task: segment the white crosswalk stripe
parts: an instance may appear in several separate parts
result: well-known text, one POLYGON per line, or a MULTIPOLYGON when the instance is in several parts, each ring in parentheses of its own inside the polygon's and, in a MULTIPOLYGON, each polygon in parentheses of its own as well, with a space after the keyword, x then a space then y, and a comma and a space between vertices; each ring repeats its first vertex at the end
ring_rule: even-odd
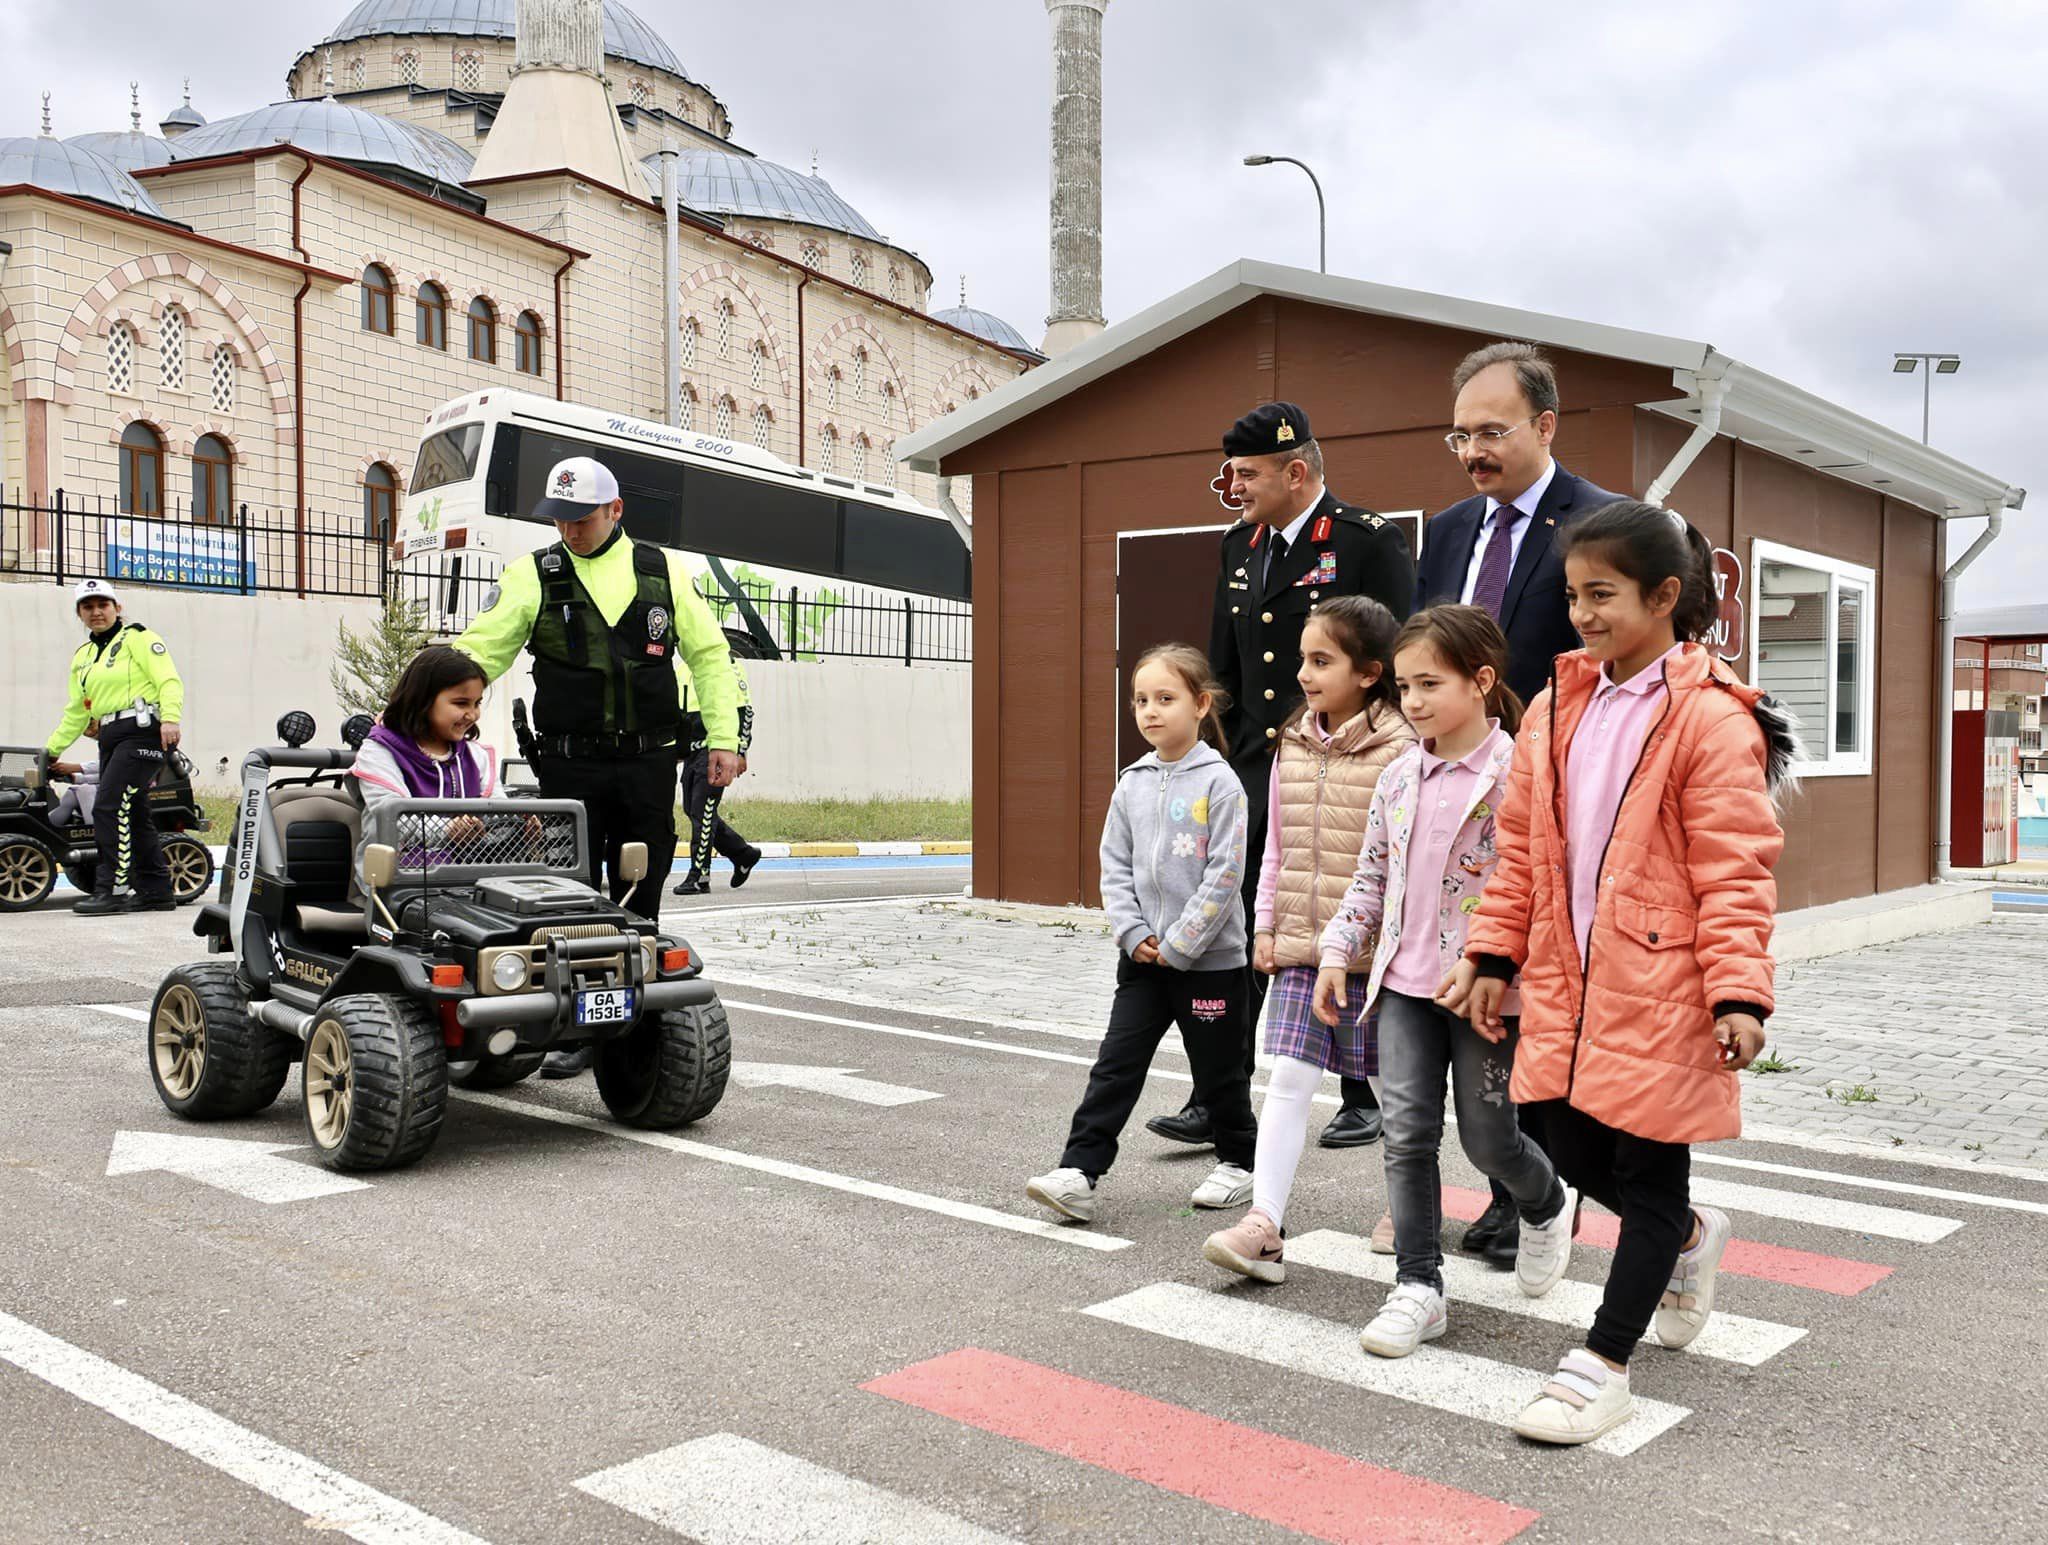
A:
POLYGON ((830 1541, 853 1545, 890 1545, 913 1539, 924 1545, 1005 1545, 1009 1538, 912 1499, 730 1433, 708 1435, 576 1480, 577 1489, 655 1524, 711 1545, 782 1545, 789 1541, 830 1541))
POLYGON ((1902 1209, 1694 1176, 1690 1179, 1690 1192, 1693 1202, 1794 1222, 1916 1243, 1935 1243, 1962 1227, 1961 1220, 1902 1209))
MULTIPOLYGON (((1447 1256, 1441 1270, 1454 1324, 1460 1306, 1467 1304, 1581 1329, 1590 1324, 1604 1292, 1600 1285, 1568 1279, 1559 1282, 1540 1300, 1523 1296, 1512 1273, 1496 1271, 1477 1262, 1447 1256)), ((1688 1353, 1757 1367, 1808 1334, 1805 1329, 1716 1311, 1695 1341, 1685 1349, 1688 1353)), ((1285 1241, 1286 1262, 1390 1285, 1396 1281, 1394 1257, 1373 1254, 1366 1239, 1337 1231, 1319 1230, 1285 1241)))
MULTIPOLYGON (((1549 1375, 1432 1345, 1400 1360, 1385 1360, 1363 1352, 1358 1343, 1358 1328, 1251 1301, 1238 1294, 1211 1293, 1179 1283, 1157 1283, 1083 1310, 1092 1317, 1496 1425, 1510 1426, 1549 1375)), ((1637 1396, 1633 1417, 1590 1447, 1611 1455, 1629 1455, 1690 1415, 1687 1408, 1637 1396)))

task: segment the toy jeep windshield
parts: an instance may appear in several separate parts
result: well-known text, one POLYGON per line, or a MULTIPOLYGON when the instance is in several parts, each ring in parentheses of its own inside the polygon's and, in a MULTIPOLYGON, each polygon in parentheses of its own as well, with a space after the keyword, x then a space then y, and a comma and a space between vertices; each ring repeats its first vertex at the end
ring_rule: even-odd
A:
MULTIPOLYGON (((150 1014, 151 1073, 165 1106, 189 1120, 243 1117, 268 1107, 300 1062, 307 1133, 321 1162, 340 1170, 373 1170, 411 1163, 434 1144, 447 1106, 451 1073, 467 1087, 501 1087, 529 1075, 549 1049, 594 1045, 596 1088, 615 1119, 634 1127, 671 1130, 701 1118, 722 1098, 731 1056, 726 1016, 688 943, 615 904, 588 885, 585 813, 576 801, 385 800, 366 816, 345 776, 353 751, 305 749, 311 721, 287 715, 299 743, 249 753, 220 900, 203 907, 193 929, 221 959, 178 966, 163 979, 150 1014)), ((644 885, 645 846, 627 844, 621 871, 644 885)))

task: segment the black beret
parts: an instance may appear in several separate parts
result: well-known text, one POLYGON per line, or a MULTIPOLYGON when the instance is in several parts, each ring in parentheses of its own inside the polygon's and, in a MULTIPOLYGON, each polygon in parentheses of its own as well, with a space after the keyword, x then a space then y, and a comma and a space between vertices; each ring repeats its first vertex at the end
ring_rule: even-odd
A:
POLYGON ((1297 448, 1314 437, 1307 416, 1299 406, 1285 402, 1273 402, 1262 405, 1238 420, 1224 436, 1222 449, 1227 456, 1251 456, 1272 454, 1297 448))

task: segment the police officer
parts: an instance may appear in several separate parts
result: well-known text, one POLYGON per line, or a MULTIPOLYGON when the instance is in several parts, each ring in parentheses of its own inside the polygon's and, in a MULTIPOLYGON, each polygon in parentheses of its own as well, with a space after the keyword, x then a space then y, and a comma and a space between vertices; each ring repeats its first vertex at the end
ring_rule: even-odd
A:
MULTIPOLYGON (((1339 500, 1325 488, 1323 455, 1301 407, 1275 401, 1257 408, 1236 422, 1222 439, 1227 465, 1223 483, 1243 518, 1224 535, 1209 649, 1212 667, 1231 701, 1223 717, 1232 763, 1246 791, 1249 821, 1243 898, 1250 930, 1265 832, 1271 764, 1281 728, 1300 704, 1300 638, 1310 607, 1325 597, 1358 593, 1379 600, 1399 619, 1409 615, 1414 594, 1414 564, 1407 537, 1375 513, 1339 500)), ((1343 1080, 1344 1105, 1320 1137, 1324 1147, 1358 1146, 1378 1139, 1381 1117, 1368 1083, 1343 1080)), ((1179 1142, 1206 1143, 1210 1136, 1207 1111, 1192 1102, 1179 1113, 1148 1120, 1148 1129, 1179 1142)), ((1253 972, 1255 1005, 1263 1001, 1265 978, 1253 972)))
POLYGON ((181 738, 184 688, 164 641, 143 625, 123 621, 118 594, 107 580, 89 577, 75 587, 75 611, 90 635, 72 657, 70 695, 62 720, 45 746, 55 772, 76 776, 80 764, 56 760, 94 719, 98 720, 99 783, 93 818, 98 861, 94 893, 74 907, 78 915, 173 909, 175 902, 147 799, 148 789, 181 738), (133 880, 134 895, 120 894, 133 880))
MULTIPOLYGON (((691 836, 690 865, 685 877, 672 888, 675 895, 708 894, 710 887, 709 873, 714 852, 727 858, 732 868, 731 888, 742 887, 763 856, 725 821, 718 810, 724 790, 711 784, 708 769, 708 739, 702 715, 689 705, 687 687, 684 692, 684 756, 682 774, 683 809, 691 836)), ((732 654, 731 662, 738 695, 738 735, 739 773, 746 772, 754 719, 748 680, 740 656, 732 654)))
MULTIPOLYGON (((722 789, 739 774, 736 688, 724 635, 695 591, 680 553, 632 540, 620 527, 624 509, 615 475, 592 458, 575 456, 552 468, 533 518, 555 523, 560 541, 508 563, 484 610, 454 643, 495 681, 524 648, 533 655, 535 753, 532 764, 544 797, 581 800, 586 810, 595 885, 600 863, 609 871, 612 899, 621 900, 630 886, 617 871, 622 843, 644 841, 654 882, 639 889, 633 908, 651 919, 658 914, 659 878, 669 872, 676 846, 673 792, 684 720, 677 657, 686 665, 706 727, 708 780, 722 789)), ((591 1052, 551 1053, 543 1073, 567 1077, 589 1065, 591 1052)))

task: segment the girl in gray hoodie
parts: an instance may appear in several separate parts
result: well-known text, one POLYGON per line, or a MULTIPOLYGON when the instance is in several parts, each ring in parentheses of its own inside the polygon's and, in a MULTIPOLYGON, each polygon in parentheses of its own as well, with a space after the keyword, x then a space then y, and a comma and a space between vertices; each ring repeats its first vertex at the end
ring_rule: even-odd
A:
POLYGON ((1241 889, 1246 849, 1244 790, 1223 755, 1222 694, 1204 655, 1192 646, 1169 643, 1143 654, 1132 676, 1134 717, 1153 750, 1121 773, 1111 803, 1100 847, 1101 893, 1120 951, 1110 1020, 1059 1166, 1027 1182, 1027 1195, 1065 1217, 1088 1223, 1095 1218, 1101 1176, 1111 1167, 1156 1050, 1168 1027, 1178 1024, 1192 1069, 1196 1100, 1211 1110, 1219 1164, 1190 1198, 1196 1206, 1222 1209, 1241 1205, 1250 1195, 1256 1131, 1243 1052, 1250 1013, 1241 889))

